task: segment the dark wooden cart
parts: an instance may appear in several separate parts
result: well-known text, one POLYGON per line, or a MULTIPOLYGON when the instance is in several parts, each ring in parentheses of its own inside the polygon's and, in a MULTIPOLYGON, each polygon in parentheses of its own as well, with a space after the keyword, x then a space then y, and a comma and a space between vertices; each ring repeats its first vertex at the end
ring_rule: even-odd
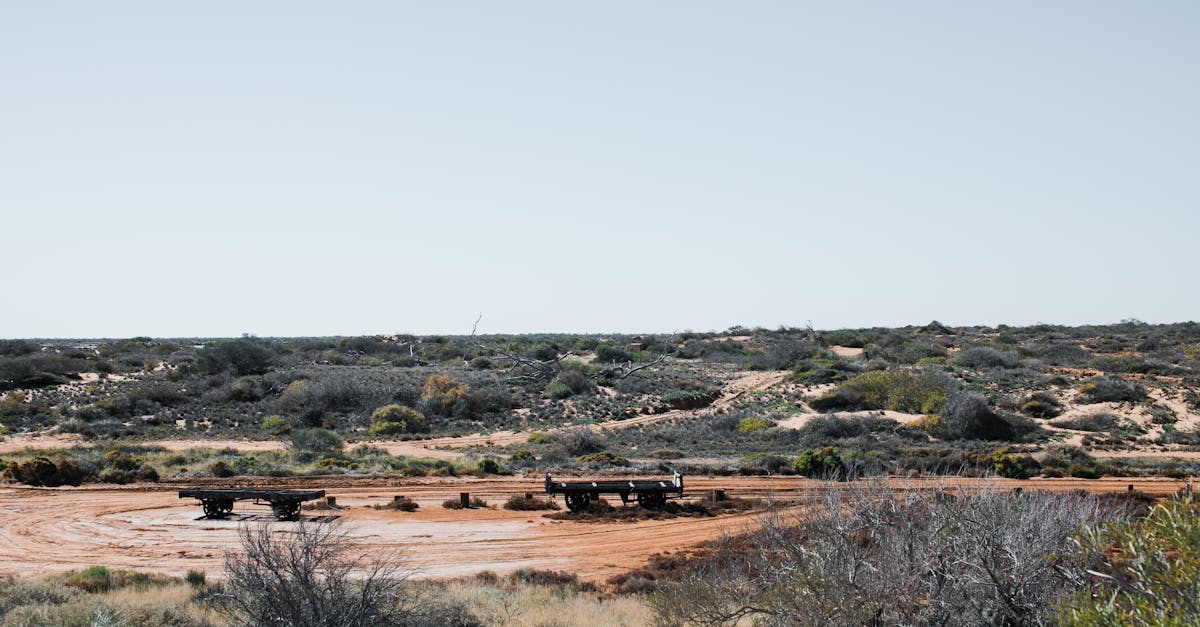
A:
POLYGON ((662 508, 669 496, 681 497, 683 493, 683 480, 679 473, 675 472, 672 480, 623 479, 611 480, 555 481, 548 472, 545 477, 545 490, 548 495, 562 494, 569 510, 577 512, 586 509, 591 501, 598 500, 601 494, 617 494, 621 499, 623 504, 627 504, 632 496, 642 507, 653 508, 662 508))
POLYGON ((197 488, 180 490, 179 498, 194 498, 200 500, 206 518, 224 519, 232 512, 234 502, 238 500, 252 500, 269 504, 277 520, 286 521, 298 520, 301 503, 325 497, 325 490, 283 490, 249 489, 197 488))

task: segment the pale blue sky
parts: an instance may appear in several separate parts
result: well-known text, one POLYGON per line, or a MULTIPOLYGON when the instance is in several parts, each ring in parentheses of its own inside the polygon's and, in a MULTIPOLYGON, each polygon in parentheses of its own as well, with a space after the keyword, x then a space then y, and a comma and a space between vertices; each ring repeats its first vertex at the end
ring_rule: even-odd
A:
POLYGON ((481 312, 480 332, 639 332, 813 324, 819 328, 920 324, 936 319, 949 324, 1105 323, 1130 317, 1162 323, 1200 318, 1200 188, 1200 3, 1192 2, 663 2, 358 2, 0 2, 0 337, 364 334, 381 332, 466 333, 481 312))

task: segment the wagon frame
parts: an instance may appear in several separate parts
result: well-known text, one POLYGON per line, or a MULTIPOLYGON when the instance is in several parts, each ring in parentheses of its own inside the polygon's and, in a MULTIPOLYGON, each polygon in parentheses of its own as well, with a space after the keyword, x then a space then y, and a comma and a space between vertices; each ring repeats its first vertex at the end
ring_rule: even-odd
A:
POLYGON ((683 497, 683 480, 680 472, 674 472, 672 480, 625 479, 611 480, 555 481, 548 472, 545 476, 545 492, 552 497, 557 494, 563 494, 567 508, 573 512, 578 512, 587 509, 591 502, 599 499, 601 494, 615 494, 619 496, 623 504, 628 504, 632 497, 640 506, 652 509, 658 509, 665 506, 668 497, 683 497))
POLYGON ((325 490, 283 490, 216 488, 194 488, 179 490, 179 498, 194 498, 200 500, 206 518, 215 519, 224 519, 230 515, 235 501, 253 499, 255 503, 266 502, 271 508, 276 519, 282 521, 294 521, 299 519, 300 506, 304 502, 325 497, 325 490))

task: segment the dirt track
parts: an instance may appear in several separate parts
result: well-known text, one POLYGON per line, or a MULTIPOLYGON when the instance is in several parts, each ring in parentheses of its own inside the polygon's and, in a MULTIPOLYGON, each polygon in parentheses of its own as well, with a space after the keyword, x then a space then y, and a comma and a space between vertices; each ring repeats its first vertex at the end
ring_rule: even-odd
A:
MULTIPOLYGON (((753 522, 753 514, 620 523, 591 524, 544 519, 543 512, 512 512, 499 509, 453 511, 440 508, 441 502, 465 490, 497 506, 510 495, 541 491, 538 479, 494 479, 308 478, 273 483, 278 487, 323 487, 349 510, 304 512, 307 518, 335 514, 350 524, 355 542, 371 552, 395 548, 406 552, 423 577, 437 578, 467 575, 484 570, 509 571, 518 568, 545 568, 572 571, 587 579, 600 579, 640 565, 651 554, 690 547, 726 532, 737 532, 753 522), (421 510, 411 513, 372 510, 367 505, 385 503, 398 493, 418 500, 421 510)), ((267 508, 240 501, 235 510, 244 522, 197 520, 201 511, 194 500, 177 498, 174 486, 141 486, 118 489, 85 487, 60 489, 0 488, 0 573, 41 574, 98 564, 179 574, 198 569, 213 575, 220 573, 222 552, 236 545, 239 524, 270 520, 267 508)), ((767 497, 788 503, 818 488, 821 483, 793 477, 686 478, 689 495, 719 487, 738 497, 767 497)), ((1057 479, 1024 481, 994 480, 990 483, 1001 489, 1017 488, 1065 491, 1083 488, 1101 492, 1122 492, 1131 484, 1141 491, 1160 496, 1176 492, 1184 482, 1154 479, 1108 479, 1093 481, 1057 479)), ((933 480, 894 480, 899 486, 934 490, 979 487, 981 480, 933 480)))

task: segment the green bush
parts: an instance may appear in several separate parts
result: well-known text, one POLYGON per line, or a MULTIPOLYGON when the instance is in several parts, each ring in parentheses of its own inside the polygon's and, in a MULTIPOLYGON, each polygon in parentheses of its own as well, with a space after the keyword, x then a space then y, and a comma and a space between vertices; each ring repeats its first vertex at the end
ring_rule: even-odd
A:
POLYGON ((842 472, 844 467, 842 458, 833 447, 823 447, 818 449, 808 449, 802 452, 793 462, 793 469, 798 474, 810 477, 819 477, 823 478, 834 476, 842 472))
POLYGON ((226 460, 216 460, 210 464, 208 469, 211 476, 219 478, 225 478, 235 476, 236 472, 226 460))
POLYGON ((885 433, 895 431, 898 423, 889 419, 870 416, 845 418, 836 416, 815 416, 796 431, 802 442, 811 444, 824 443, 835 440, 859 437, 881 432, 885 433))
POLYGON ((622 363, 632 361, 633 357, 630 353, 620 348, 607 344, 601 344, 595 347, 596 361, 602 363, 622 363))
POLYGON ((574 395, 574 392, 567 386, 557 382, 552 382, 545 388, 544 395, 548 398, 558 400, 568 398, 574 395))
POLYGON ((739 460, 738 470, 740 474, 752 475, 773 474, 791 474, 793 470, 791 461, 784 457, 777 455, 758 453, 754 453, 743 457, 739 460))
POLYGON ((356 470, 360 469, 361 465, 355 461, 339 457, 325 457, 318 460, 314 463, 314 468, 325 470, 339 469, 356 470))
POLYGON ((454 407, 462 399, 467 398, 471 391, 469 385, 447 375, 434 374, 427 379, 422 389, 420 397, 422 409, 436 415, 450 416, 454 412, 454 407))
POLYGON ((1066 473, 1071 477, 1083 479, 1098 479, 1100 475, 1096 468, 1089 466, 1084 466, 1077 464, 1073 464, 1067 468, 1066 473))
POLYGON ((862 396, 857 392, 840 387, 817 398, 812 399, 808 401, 809 406, 814 410, 820 412, 828 412, 840 410, 851 410, 856 409, 862 406, 862 396))
POLYGON ((553 381, 548 385, 545 393, 547 397, 554 399, 566 398, 574 395, 590 393, 595 390, 595 385, 587 374, 585 365, 577 362, 567 362, 563 364, 563 369, 558 373, 553 381))
POLYGON ((547 499, 529 498, 528 499, 521 495, 513 495, 502 505, 503 509, 517 511, 559 510, 560 508, 556 502, 547 499))
POLYGON ((98 482, 121 484, 141 482, 155 482, 159 481, 159 475, 154 468, 135 458, 125 457, 126 460, 131 460, 129 464, 116 464, 112 467, 102 470, 97 477, 98 482))
POLYGON ((525 449, 521 449, 512 453, 509 458, 509 462, 534 462, 536 459, 532 451, 525 449))
POLYGON ((185 582, 192 586, 192 587, 199 588, 204 586, 206 582, 206 577, 205 572, 193 570, 188 570, 185 576, 185 582))
POLYGON ((819 385, 838 382, 846 379, 850 373, 854 373, 856 368, 845 362, 828 359, 804 359, 799 361, 793 366, 791 378, 793 382, 809 385, 819 385))
POLYGON ((65 581, 66 585, 80 589, 89 592, 101 592, 109 590, 112 586, 113 577, 111 572, 107 567, 101 566, 91 566, 81 571, 68 575, 65 581))
POLYGON ((483 474, 498 474, 502 471, 500 464, 495 459, 487 458, 483 458, 477 464, 477 470, 483 474))
POLYGON ((720 397, 720 391, 715 389, 702 388, 700 389, 674 390, 663 395, 662 401, 673 409, 687 410, 698 409, 709 406, 720 397))
POLYGON ((837 345, 855 348, 863 348, 869 341, 867 335, 860 331, 850 330, 838 330, 834 331, 822 332, 820 335, 822 340, 827 344, 832 345, 837 345))
POLYGON ((43 456, 37 456, 20 463, 14 462, 4 465, 4 476, 27 485, 51 487, 58 487, 64 485, 73 485, 78 486, 88 475, 72 460, 61 455, 56 455, 53 459, 43 456))
POLYGON ((1010 439, 1014 436, 1012 427, 993 411, 981 395, 967 392, 954 395, 945 404, 940 413, 941 423, 941 431, 935 435, 948 439, 1010 439))
POLYGON ((1078 389, 1081 403, 1114 402, 1137 402, 1146 397, 1146 390, 1140 385, 1120 378, 1108 377, 1097 377, 1090 380, 1078 389))
POLYGON ((428 430, 428 423, 426 417, 418 411, 412 408, 397 404, 389 404, 375 410, 371 415, 369 433, 373 435, 396 435, 406 433, 420 433, 428 430))
POLYGON ((580 464, 604 466, 625 466, 629 465, 629 460, 608 451, 602 451, 594 453, 583 455, 577 458, 580 464))
POLYGON ((238 376, 264 374, 274 364, 274 354, 262 340, 246 337, 233 340, 220 342, 204 348, 196 356, 194 367, 200 372, 206 374, 214 374, 222 372, 229 372, 238 376))
POLYGON ((1189 390, 1184 394, 1184 399, 1188 406, 1193 410, 1200 411, 1200 392, 1193 390, 1189 390))
POLYGON ((367 432, 373 436, 387 436, 400 435, 406 433, 406 425, 403 423, 389 422, 386 421, 382 422, 372 422, 367 432))
POLYGON ((1033 470, 1037 468, 1037 463, 1031 458, 1009 453, 1006 449, 997 449, 991 453, 992 472, 996 475, 1004 478, 1021 479, 1028 478, 1033 470))
POLYGON ((1081 447, 1058 444, 1053 444, 1047 447, 1043 455, 1042 463, 1043 467, 1064 470, 1072 465, 1091 466, 1095 464, 1095 460, 1081 447))
POLYGON ((1080 581, 1088 582, 1087 588, 1072 595, 1058 606, 1057 620, 1061 625, 1138 625, 1167 626, 1200 624, 1200 514, 1193 496, 1188 494, 1157 505, 1143 518, 1127 518, 1101 526, 1085 526, 1080 529, 1077 541, 1084 558, 1077 567, 1080 581))
POLYGON ((419 509, 419 503, 408 497, 400 496, 395 496, 393 500, 383 505, 372 505, 372 509, 393 510, 407 512, 412 512, 419 509))
POLYGON ((531 444, 547 444, 553 441, 553 435, 547 432, 541 431, 530 433, 527 441, 531 444))
POLYGON ((1021 405, 1021 412, 1031 417, 1046 419, 1056 417, 1062 413, 1062 407, 1058 400, 1051 394, 1044 392, 1038 392, 1029 396, 1025 402, 1021 405))
POLYGON ((764 418, 758 417, 748 417, 740 420, 737 425, 736 430, 740 433, 749 433, 766 429, 773 426, 771 422, 764 418))
POLYGON ((332 453, 342 450, 345 441, 337 434, 329 430, 318 428, 311 428, 295 431, 292 435, 292 445, 298 451, 314 453, 332 453))
POLYGON ((959 385, 945 373, 931 370, 901 369, 886 371, 872 371, 861 374, 841 384, 837 390, 809 403, 813 408, 822 411, 837 409, 883 409, 909 413, 937 413, 942 409, 950 395, 959 385))
POLYGON ((277 434, 286 433, 290 428, 285 419, 279 415, 269 415, 261 422, 260 427, 262 430, 277 434))
POLYGON ((1106 412, 1056 419, 1051 423, 1054 427, 1094 432, 1109 432, 1119 428, 1120 422, 1116 415, 1106 412))

